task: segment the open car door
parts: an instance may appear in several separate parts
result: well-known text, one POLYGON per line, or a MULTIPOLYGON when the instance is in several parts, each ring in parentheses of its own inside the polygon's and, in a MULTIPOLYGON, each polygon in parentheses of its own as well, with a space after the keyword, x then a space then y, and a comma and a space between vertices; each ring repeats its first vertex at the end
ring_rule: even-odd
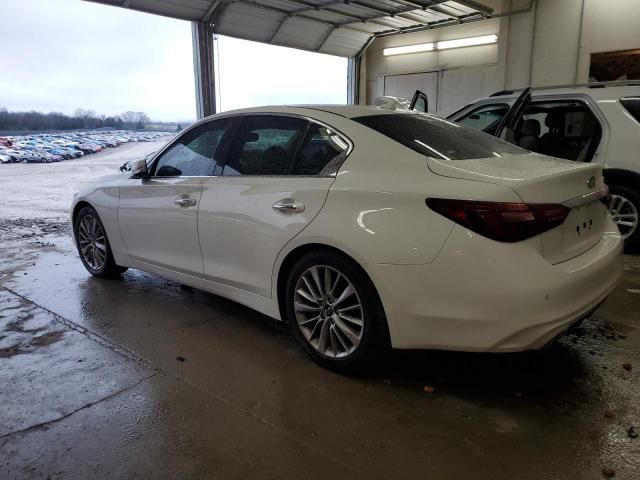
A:
POLYGON ((515 132, 519 122, 525 110, 531 102, 531 87, 526 87, 511 107, 504 116, 495 131, 494 135, 511 143, 515 143, 515 132))
POLYGON ((410 104, 410 110, 414 110, 426 113, 428 113, 428 99, 427 95, 419 90, 416 90, 413 96, 412 100, 410 104))

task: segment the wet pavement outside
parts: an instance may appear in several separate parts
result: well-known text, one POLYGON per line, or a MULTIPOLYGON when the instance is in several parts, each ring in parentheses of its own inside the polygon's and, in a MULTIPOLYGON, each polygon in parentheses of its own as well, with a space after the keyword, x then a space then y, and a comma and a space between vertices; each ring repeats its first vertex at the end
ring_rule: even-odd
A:
POLYGON ((282 325, 233 302, 137 271, 127 271, 120 280, 96 280, 85 271, 70 240, 66 211, 76 184, 115 170, 123 162, 159 148, 157 144, 129 144, 83 159, 55 164, 0 165, 0 479, 212 478, 555 479, 640 478, 640 438, 632 438, 640 429, 640 257, 627 256, 624 279, 605 304, 580 327, 541 352, 493 355, 446 352, 395 352, 381 369, 360 377, 345 377, 323 370, 311 362, 282 325))

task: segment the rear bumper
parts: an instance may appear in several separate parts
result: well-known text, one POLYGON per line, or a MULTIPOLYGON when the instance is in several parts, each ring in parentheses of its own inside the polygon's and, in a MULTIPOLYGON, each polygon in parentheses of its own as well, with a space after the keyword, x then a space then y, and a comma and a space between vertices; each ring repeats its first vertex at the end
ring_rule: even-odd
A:
POLYGON ((575 258, 555 265, 550 264, 540 254, 539 237, 514 244, 500 244, 456 226, 435 262, 425 265, 365 265, 380 294, 387 316, 393 348, 427 348, 470 351, 509 352, 541 348, 573 324, 587 316, 603 302, 616 285, 623 272, 622 240, 614 224, 608 218, 606 232, 595 246, 575 258))

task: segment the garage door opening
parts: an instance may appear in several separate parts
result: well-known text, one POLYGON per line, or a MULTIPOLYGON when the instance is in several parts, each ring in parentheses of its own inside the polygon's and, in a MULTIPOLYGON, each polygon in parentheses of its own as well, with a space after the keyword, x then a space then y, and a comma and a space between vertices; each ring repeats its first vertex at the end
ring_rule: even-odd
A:
POLYGON ((346 58, 260 43, 223 36, 216 36, 216 42, 218 84, 217 99, 218 111, 265 105, 298 104, 345 104, 347 100, 347 60, 346 58))

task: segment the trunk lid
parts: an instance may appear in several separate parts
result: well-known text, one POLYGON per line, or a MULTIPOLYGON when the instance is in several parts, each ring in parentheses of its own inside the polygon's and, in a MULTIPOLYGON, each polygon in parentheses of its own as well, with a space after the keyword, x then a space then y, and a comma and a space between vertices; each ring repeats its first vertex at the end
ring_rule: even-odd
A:
POLYGON ((540 235, 542 255, 550 262, 555 264, 575 257, 594 246, 600 239, 604 230, 608 213, 605 205, 600 200, 606 190, 601 165, 579 163, 533 154, 514 155, 473 160, 446 161, 428 157, 428 168, 436 175, 501 185, 511 188, 525 203, 536 204, 564 204, 572 209, 563 224, 540 235))

